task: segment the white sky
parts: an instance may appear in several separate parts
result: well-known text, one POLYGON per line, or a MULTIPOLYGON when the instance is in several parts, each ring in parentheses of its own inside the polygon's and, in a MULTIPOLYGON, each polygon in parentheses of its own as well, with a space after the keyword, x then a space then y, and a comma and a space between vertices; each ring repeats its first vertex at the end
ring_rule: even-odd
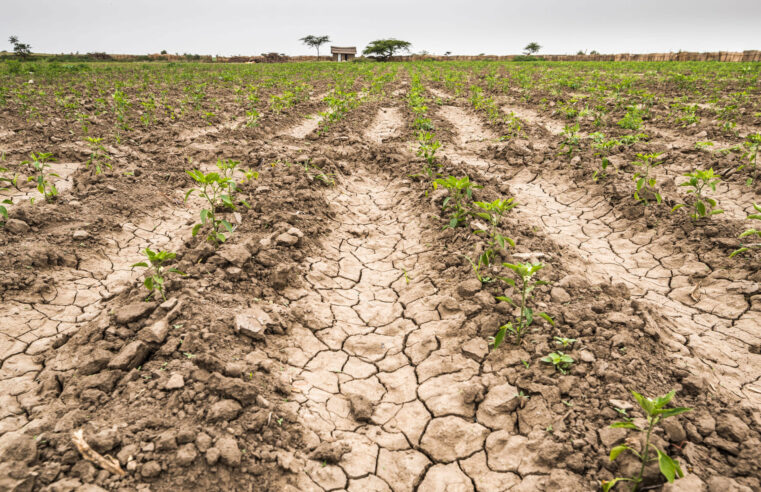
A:
MULTIPOLYGON (((99 52, 141 54, 156 53, 165 48, 168 52, 230 55, 255 55, 272 51, 293 55, 315 53, 297 40, 303 36, 328 34, 337 46, 358 46, 360 51, 373 39, 393 37, 413 42, 412 52, 467 54, 518 54, 528 42, 535 41, 543 46, 541 53, 562 54, 594 49, 602 53, 638 53, 679 51, 738 51, 761 48, 761 0, 534 0, 526 1, 504 0, 439 1, 393 0, 371 2, 364 0, 213 0, 0 0, 0 49, 10 50, 7 37, 15 34, 38 53, 99 52)), ((326 44, 320 53, 329 51, 326 44)))

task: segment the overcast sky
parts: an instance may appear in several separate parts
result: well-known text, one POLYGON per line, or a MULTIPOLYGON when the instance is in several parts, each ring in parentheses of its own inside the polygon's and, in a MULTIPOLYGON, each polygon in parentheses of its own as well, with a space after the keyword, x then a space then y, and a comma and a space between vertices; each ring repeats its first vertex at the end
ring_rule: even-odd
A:
POLYGON ((467 54, 517 54, 528 42, 535 41, 542 45, 541 53, 562 54, 594 49, 601 53, 691 51, 738 51, 761 48, 761 0, 523 0, 424 0, 212 0, 0 0, 0 49, 11 49, 6 37, 13 35, 32 45, 33 51, 46 53, 93 52, 143 54, 160 52, 232 55, 254 55, 272 51, 293 55, 315 53, 297 41, 303 36, 328 34, 336 46, 356 46, 361 50, 373 39, 393 37, 413 42, 412 52, 467 54))

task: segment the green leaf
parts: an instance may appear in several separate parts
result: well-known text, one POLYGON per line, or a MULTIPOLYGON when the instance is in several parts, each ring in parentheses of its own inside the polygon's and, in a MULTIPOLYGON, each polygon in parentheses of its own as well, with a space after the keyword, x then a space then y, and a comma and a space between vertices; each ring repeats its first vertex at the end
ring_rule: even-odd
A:
POLYGON ((195 237, 198 233, 203 224, 197 224, 193 227, 192 232, 192 236, 195 237))
POLYGON ((631 389, 631 392, 635 399, 643 410, 645 411, 647 415, 653 415, 655 408, 653 402, 636 392, 631 389))
POLYGON ((552 317, 551 317, 547 314, 543 312, 539 312, 538 315, 544 319, 553 326, 555 326, 555 323, 552 317))
POLYGON ((231 233, 233 232, 233 228, 231 224, 227 221, 225 220, 221 220, 220 223, 224 226, 227 231, 231 233))
POLYGON ((671 210, 671 212, 673 212, 685 206, 685 204, 676 204, 671 210))
POLYGON ((498 331, 494 338, 494 342, 493 345, 494 349, 496 349, 500 346, 504 339, 506 335, 506 329, 503 325, 498 331))
POLYGON ((680 478, 684 476, 679 464, 673 460, 665 453, 658 449, 657 447, 653 446, 658 454, 658 460, 660 471, 670 484, 673 482, 677 475, 680 478))
POLYGON ((154 290, 154 281, 153 277, 148 277, 144 280, 144 284, 146 288, 150 291, 154 290))
POLYGON ((171 268, 167 271, 179 274, 183 276, 187 276, 187 274, 175 268, 171 268))
POLYGON ((750 248, 744 247, 737 250, 736 250, 729 255, 730 258, 734 257, 735 255, 740 254, 746 251, 750 248))
POLYGON ((674 408, 664 409, 659 410, 659 414, 662 418, 666 418, 670 417, 691 411, 691 408, 681 407, 674 408))
POLYGON ((145 262, 139 262, 132 265, 131 268, 139 267, 143 267, 147 268, 150 266, 145 262))
POLYGON ((706 214, 706 210, 705 205, 702 201, 698 201, 696 204, 696 210, 698 214, 700 217, 704 217, 706 214))
POLYGON ((634 423, 630 422, 617 422, 610 425, 610 428, 623 428, 636 430, 640 430, 634 423))
POLYGON ((200 212, 201 223, 205 225, 210 211, 207 209, 202 209, 200 212))
POLYGON ((620 481, 630 481, 630 479, 620 478, 614 478, 613 480, 609 481, 602 481, 602 492, 608 492, 620 481))
POLYGON ((504 296, 496 296, 496 300, 510 303, 510 304, 514 305, 514 303, 510 297, 504 296))
POLYGON ((631 448, 625 445, 618 445, 611 449, 609 457, 610 461, 614 461, 620 454, 622 451, 627 450, 631 448))

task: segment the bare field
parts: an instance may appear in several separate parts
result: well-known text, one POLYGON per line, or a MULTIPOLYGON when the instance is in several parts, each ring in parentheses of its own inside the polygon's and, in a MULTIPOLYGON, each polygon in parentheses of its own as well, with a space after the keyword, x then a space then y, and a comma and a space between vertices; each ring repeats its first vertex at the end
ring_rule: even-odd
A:
POLYGON ((0 72, 0 224, 0 490, 117 490, 470 491, 589 490, 740 491, 761 490, 757 448, 761 443, 761 234, 742 232, 759 228, 757 162, 761 137, 759 64, 679 63, 427 63, 262 65, 158 64, 24 65, 24 73, 0 72), (631 391, 654 399, 675 390, 673 400, 638 403, 631 391), (646 406, 654 406, 659 421, 645 420, 646 406), (71 437, 81 428, 88 451, 71 437), (641 467, 643 448, 651 458, 641 467))

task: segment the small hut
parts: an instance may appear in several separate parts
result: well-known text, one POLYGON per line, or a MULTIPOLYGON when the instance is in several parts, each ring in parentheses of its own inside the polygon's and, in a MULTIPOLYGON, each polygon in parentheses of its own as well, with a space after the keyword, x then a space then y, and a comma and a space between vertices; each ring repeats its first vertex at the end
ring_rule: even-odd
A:
POLYGON ((337 62, 345 61, 349 61, 355 58, 357 53, 356 47, 339 47, 331 46, 331 52, 333 61, 339 61, 337 62))

